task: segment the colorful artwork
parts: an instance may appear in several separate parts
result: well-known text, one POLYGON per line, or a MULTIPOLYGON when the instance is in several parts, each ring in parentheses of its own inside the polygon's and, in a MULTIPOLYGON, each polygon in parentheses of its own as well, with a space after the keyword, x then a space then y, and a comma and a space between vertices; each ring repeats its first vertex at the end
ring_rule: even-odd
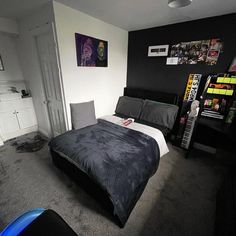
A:
POLYGON ((229 69, 229 72, 236 72, 236 57, 235 57, 232 62, 229 69))
POLYGON ((108 63, 108 42, 103 40, 98 39, 88 36, 77 33, 75 33, 76 46, 77 56, 77 65, 79 66, 92 67, 107 67, 108 63))
POLYGON ((204 64, 206 60, 208 51, 209 50, 210 40, 202 40, 201 46, 198 57, 198 63, 200 63, 204 64))
POLYGON ((201 45, 201 41, 192 41, 190 44, 189 56, 188 63, 189 64, 197 64, 198 60, 198 57, 200 53, 201 45))
POLYGON ((219 39, 213 39, 209 40, 204 40, 187 42, 183 42, 173 45, 172 46, 170 52, 170 58, 178 58, 178 63, 174 63, 177 64, 200 64, 215 65, 217 62, 219 56, 222 51, 223 47, 223 42, 219 39))
POLYGON ((175 44, 177 45, 173 45, 171 48, 170 55, 170 57, 179 57, 179 56, 181 52, 180 53, 181 49, 181 44, 175 44))
POLYGON ((190 42, 181 42, 179 49, 178 58, 178 64, 188 64, 189 54, 190 46, 190 42))
POLYGON ((206 62, 207 65, 216 65, 217 61, 223 45, 222 46, 222 41, 221 43, 220 39, 212 39, 210 42, 209 50, 207 55, 206 62))
POLYGON ((207 65, 216 65, 219 55, 220 52, 217 50, 209 50, 207 55, 206 62, 207 65))

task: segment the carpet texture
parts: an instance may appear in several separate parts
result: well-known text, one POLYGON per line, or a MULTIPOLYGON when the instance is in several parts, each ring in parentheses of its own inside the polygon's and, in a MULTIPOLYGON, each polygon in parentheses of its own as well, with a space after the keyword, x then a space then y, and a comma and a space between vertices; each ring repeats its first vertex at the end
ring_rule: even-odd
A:
POLYGON ((47 141, 45 137, 44 139, 41 135, 37 134, 33 137, 29 136, 24 136, 17 140, 13 142, 10 143, 12 143, 11 145, 16 147, 16 152, 20 153, 31 152, 35 152, 41 149, 47 141))
POLYGON ((220 165, 212 158, 200 154, 188 159, 184 158, 184 151, 169 144, 170 152, 162 158, 157 172, 150 180, 145 190, 130 216, 126 225, 123 229, 119 228, 111 219, 110 215, 100 206, 101 205, 80 188, 78 184, 74 182, 59 170, 52 164, 48 148, 46 143, 40 150, 33 152, 17 152, 16 147, 11 145, 15 142, 21 143, 26 139, 33 138, 36 134, 32 133, 8 142, 0 149, 0 231, 15 217, 30 209, 40 207, 53 209, 81 236, 99 235, 140 236, 158 235, 163 236, 207 236, 214 235, 214 230, 216 206, 216 196, 227 172, 226 168, 220 165))

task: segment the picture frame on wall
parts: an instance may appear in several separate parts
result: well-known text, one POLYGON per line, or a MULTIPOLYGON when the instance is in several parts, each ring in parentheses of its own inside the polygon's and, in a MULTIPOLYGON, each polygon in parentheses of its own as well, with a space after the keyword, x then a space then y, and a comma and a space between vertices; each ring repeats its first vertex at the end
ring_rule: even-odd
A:
POLYGON ((85 35, 79 33, 75 33, 76 50, 77 58, 77 66, 90 67, 108 67, 108 42, 104 40, 85 35))
POLYGON ((1 55, 0 56, 0 71, 4 71, 4 67, 1 55))
POLYGON ((155 46, 149 46, 148 49, 148 57, 166 56, 168 55, 169 45, 157 45, 155 46))

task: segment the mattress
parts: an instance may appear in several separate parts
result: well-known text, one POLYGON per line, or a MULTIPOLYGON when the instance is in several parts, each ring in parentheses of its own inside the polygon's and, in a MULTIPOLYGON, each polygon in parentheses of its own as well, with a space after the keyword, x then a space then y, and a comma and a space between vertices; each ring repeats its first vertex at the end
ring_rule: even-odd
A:
POLYGON ((131 123, 127 126, 124 126, 121 121, 123 119, 117 116, 109 115, 107 115, 105 116, 100 117, 100 119, 103 119, 113 123, 124 127, 130 129, 138 131, 150 136, 155 139, 159 146, 160 153, 160 157, 162 157, 169 152, 169 150, 166 141, 162 132, 162 131, 156 128, 148 126, 148 125, 141 124, 135 121, 131 123))

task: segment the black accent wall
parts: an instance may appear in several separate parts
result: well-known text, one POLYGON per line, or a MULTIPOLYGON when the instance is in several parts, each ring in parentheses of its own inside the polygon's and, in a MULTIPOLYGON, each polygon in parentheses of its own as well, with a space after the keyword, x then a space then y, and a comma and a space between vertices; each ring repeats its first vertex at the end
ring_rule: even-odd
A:
POLYGON ((170 25, 158 27, 142 30, 129 32, 128 60, 127 83, 127 87, 157 90, 167 92, 176 93, 179 95, 183 95, 188 77, 189 73, 199 73, 204 75, 204 77, 210 73, 217 73, 226 72, 234 56, 236 56, 236 14, 230 14, 228 15, 220 16, 170 25), (200 64, 192 65, 166 65, 166 57, 148 57, 148 46, 155 45, 162 45, 169 44, 170 46, 178 43, 199 40, 211 39, 213 38, 220 38, 224 43, 224 50, 219 56, 217 64, 214 66, 200 64))

